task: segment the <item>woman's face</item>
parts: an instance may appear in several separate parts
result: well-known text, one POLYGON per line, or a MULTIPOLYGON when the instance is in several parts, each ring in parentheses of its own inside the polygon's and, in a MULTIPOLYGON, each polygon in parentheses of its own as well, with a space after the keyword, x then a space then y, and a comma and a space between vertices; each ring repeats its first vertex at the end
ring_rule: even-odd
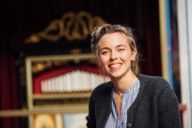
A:
POLYGON ((110 33, 103 36, 98 43, 98 47, 97 48, 99 63, 101 67, 105 74, 109 75, 112 78, 119 78, 124 76, 130 72, 131 72, 131 61, 135 60, 136 54, 137 54, 136 51, 132 51, 130 47, 126 37, 124 34, 117 32, 113 33, 110 33))

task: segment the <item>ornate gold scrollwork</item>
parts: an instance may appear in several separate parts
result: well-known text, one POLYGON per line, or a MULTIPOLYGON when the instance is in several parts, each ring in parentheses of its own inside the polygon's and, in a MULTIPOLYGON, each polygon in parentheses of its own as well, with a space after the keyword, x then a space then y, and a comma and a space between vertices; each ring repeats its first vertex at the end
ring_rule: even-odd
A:
POLYGON ((55 42, 62 38, 66 38, 65 39, 70 41, 77 40, 82 40, 87 38, 90 32, 94 26, 100 25, 106 23, 101 17, 97 16, 92 16, 88 13, 84 11, 80 11, 82 12, 76 13, 70 12, 63 15, 61 19, 52 21, 48 26, 47 28, 42 31, 35 34, 33 34, 29 37, 26 40, 27 43, 37 43, 44 39, 49 41, 51 42, 55 42))

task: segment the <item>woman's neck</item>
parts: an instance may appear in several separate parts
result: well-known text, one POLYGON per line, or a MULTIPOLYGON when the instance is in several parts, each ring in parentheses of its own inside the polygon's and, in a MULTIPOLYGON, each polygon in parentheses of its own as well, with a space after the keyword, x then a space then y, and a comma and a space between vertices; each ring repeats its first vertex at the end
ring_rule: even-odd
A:
POLYGON ((130 73, 125 75, 124 77, 116 79, 115 78, 113 79, 112 80, 113 83, 115 88, 116 93, 121 95, 123 92, 131 88, 133 88, 131 87, 135 84, 134 83, 137 79, 136 75, 132 72, 130 73))

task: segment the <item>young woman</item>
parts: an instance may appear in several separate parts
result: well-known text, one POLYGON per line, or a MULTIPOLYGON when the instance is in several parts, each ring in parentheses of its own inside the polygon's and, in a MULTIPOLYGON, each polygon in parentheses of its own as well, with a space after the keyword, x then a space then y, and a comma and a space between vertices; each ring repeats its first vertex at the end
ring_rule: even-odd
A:
POLYGON ((178 107, 178 102, 176 97, 174 93, 170 88, 166 80, 160 77, 156 76, 151 76, 143 75, 138 73, 138 56, 136 44, 133 34, 131 29, 121 25, 116 25, 104 24, 106 25, 99 26, 94 29, 92 33, 92 37, 91 41, 93 50, 97 57, 99 65, 105 75, 108 75, 111 79, 111 81, 102 84, 95 88, 90 98, 89 103, 89 110, 87 118, 87 127, 90 128, 181 128, 181 124, 178 107))

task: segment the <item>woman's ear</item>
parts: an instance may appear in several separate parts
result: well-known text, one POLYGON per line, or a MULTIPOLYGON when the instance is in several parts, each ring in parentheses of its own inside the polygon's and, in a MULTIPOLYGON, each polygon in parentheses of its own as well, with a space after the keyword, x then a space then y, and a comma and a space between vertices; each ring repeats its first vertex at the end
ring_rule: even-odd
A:
POLYGON ((138 50, 133 50, 131 53, 131 57, 130 57, 133 62, 136 58, 137 52, 137 51, 138 50))

